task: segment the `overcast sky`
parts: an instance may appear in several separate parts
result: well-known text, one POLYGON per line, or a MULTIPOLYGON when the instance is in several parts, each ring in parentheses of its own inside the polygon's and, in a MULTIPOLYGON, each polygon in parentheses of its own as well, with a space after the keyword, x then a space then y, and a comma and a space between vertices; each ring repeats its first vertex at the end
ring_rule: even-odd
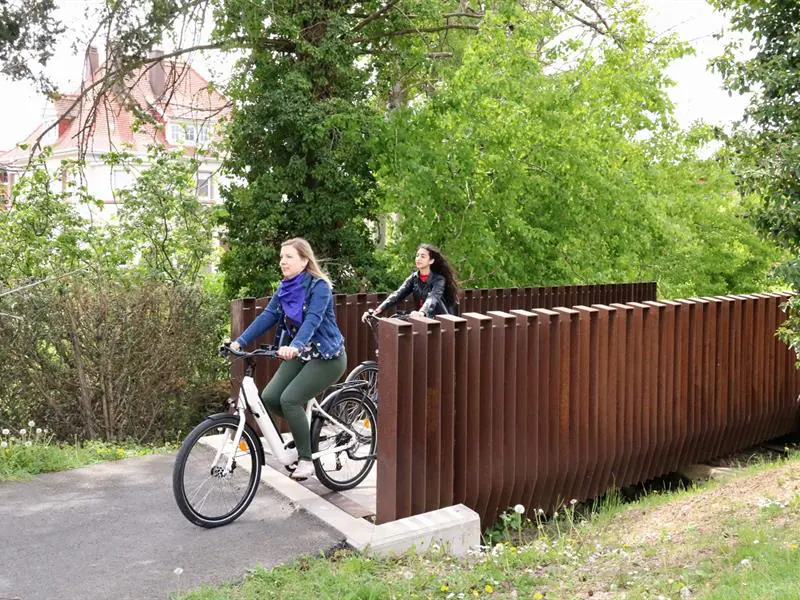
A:
MULTIPOLYGON (((708 60, 722 51, 723 42, 712 37, 725 27, 726 23, 723 17, 712 10, 705 0, 645 0, 650 9, 651 26, 657 32, 673 31, 696 48, 696 54, 675 62, 669 70, 669 75, 677 83, 670 93, 676 108, 676 117, 683 126, 700 119, 715 124, 725 124, 740 117, 746 103, 742 97, 731 97, 722 89, 719 76, 707 71, 708 60)), ((0 108, 4 117, 4 125, 0 132, 0 150, 7 150, 23 139, 42 121, 47 104, 29 84, 11 82, 0 76, 0 108)), ((82 70, 82 57, 73 56, 66 39, 48 67, 48 71, 64 92, 78 87, 82 70)), ((58 0, 62 17, 72 28, 79 30, 87 25, 82 13, 86 7, 96 4, 99 0, 58 0)), ((214 66, 195 60, 196 65, 202 74, 207 75, 209 70, 214 71, 214 66)))

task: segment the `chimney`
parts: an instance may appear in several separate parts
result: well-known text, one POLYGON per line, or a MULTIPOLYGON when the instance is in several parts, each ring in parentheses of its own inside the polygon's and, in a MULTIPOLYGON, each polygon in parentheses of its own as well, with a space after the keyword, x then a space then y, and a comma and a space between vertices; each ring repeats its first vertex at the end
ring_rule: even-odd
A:
POLYGON ((163 51, 159 50, 152 50, 150 53, 149 58, 158 60, 152 62, 148 70, 148 77, 151 89, 154 95, 157 99, 161 98, 165 92, 166 78, 164 63, 161 59, 163 55, 163 51))
POLYGON ((85 80, 92 80, 99 69, 99 54, 97 48, 92 45, 87 50, 85 60, 85 80))

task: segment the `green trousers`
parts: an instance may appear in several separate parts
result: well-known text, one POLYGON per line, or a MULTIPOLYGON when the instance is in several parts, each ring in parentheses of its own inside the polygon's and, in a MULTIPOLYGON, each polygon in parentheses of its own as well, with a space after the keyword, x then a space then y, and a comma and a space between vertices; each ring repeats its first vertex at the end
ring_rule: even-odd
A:
POLYGON ((297 448, 299 459, 311 460, 311 454, 309 423, 305 411, 307 402, 339 379, 344 372, 347 364, 346 352, 342 352, 339 357, 332 359, 312 359, 305 363, 296 359, 283 362, 262 393, 262 399, 267 409, 273 414, 286 419, 297 448))

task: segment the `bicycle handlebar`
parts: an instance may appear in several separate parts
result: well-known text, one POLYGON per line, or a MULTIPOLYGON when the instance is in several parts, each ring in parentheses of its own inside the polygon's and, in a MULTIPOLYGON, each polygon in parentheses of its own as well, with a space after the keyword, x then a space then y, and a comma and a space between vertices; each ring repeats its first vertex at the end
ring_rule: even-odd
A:
MULTIPOLYGON (((262 345, 257 349, 250 352, 242 350, 235 350, 230 347, 230 341, 221 345, 218 350, 218 354, 223 357, 233 356, 236 358, 250 358, 263 357, 275 359, 281 358, 278 355, 278 347, 274 345, 262 345)), ((296 357, 304 361, 310 358, 307 352, 302 352, 296 357)))

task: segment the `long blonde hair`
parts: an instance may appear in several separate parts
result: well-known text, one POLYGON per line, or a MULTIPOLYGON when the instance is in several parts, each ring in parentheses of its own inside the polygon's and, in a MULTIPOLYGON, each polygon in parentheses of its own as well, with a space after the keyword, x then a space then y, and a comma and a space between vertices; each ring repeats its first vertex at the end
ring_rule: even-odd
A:
POLYGON ((315 277, 322 279, 327 282, 332 289, 332 283, 329 276, 322 270, 317 262, 315 255, 308 241, 303 238, 298 237, 285 240, 280 246, 292 246, 298 253, 301 258, 309 260, 305 270, 315 277))

